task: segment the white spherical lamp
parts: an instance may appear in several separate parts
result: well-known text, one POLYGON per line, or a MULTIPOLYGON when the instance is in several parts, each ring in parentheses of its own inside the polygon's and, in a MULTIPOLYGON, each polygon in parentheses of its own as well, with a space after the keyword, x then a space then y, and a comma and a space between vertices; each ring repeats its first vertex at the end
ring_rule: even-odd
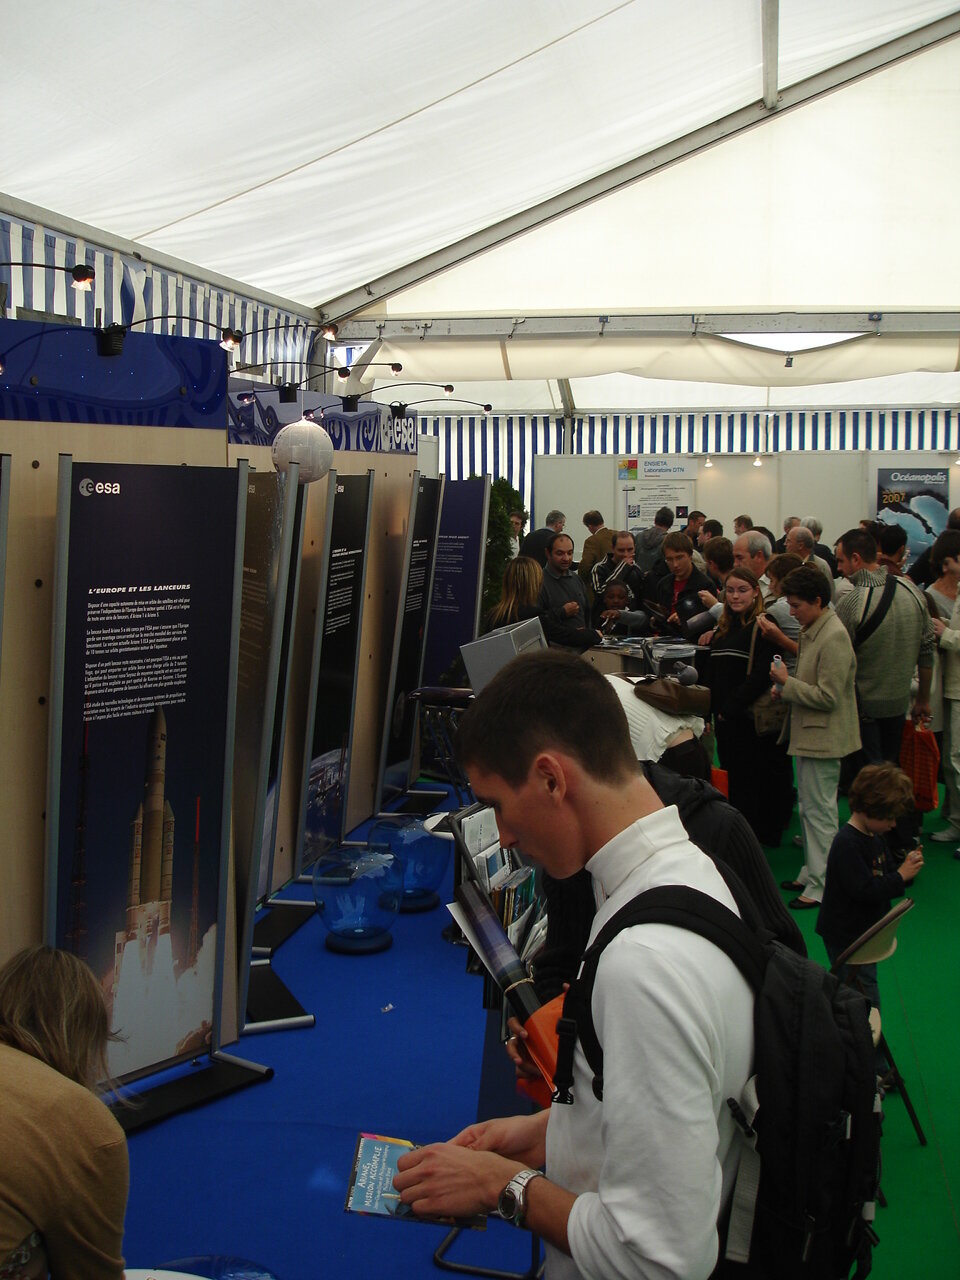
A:
POLYGON ((292 462, 299 463, 299 483, 304 484, 321 479, 327 475, 333 463, 334 449, 330 436, 319 423, 302 418, 289 424, 278 432, 272 444, 272 460, 277 470, 285 472, 292 462))

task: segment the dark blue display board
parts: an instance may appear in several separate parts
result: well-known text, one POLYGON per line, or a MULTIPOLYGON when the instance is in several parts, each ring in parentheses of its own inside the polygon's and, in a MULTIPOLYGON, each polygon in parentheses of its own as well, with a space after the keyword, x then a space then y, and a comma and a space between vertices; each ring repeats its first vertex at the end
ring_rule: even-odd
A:
POLYGON ((352 739, 374 471, 361 475, 341 475, 330 472, 322 569, 313 654, 304 757, 305 769, 301 787, 301 813, 297 845, 296 875, 344 837, 352 739))
POLYGON ((490 486, 490 476, 445 482, 435 561, 429 625, 424 658, 422 682, 425 686, 455 683, 454 675, 459 664, 460 646, 475 639, 480 619, 490 486))
POLYGON ((76 326, 49 324, 20 320, 0 320, 0 419, 45 422, 64 422, 225 429, 227 418, 227 359, 218 341, 127 332, 120 355, 99 355, 97 330, 76 326))
POLYGON ((443 485, 443 479, 424 478, 415 470, 410 506, 383 735, 375 808, 403 793, 408 787, 416 723, 415 704, 409 700, 409 694, 421 685, 443 485))
POLYGON ((94 968, 109 1002, 112 1026, 126 1038, 108 1049, 110 1072, 123 1080, 215 1047, 223 960, 223 937, 240 575, 247 470, 75 463, 62 456, 60 474, 47 828, 46 940, 79 953, 94 968))

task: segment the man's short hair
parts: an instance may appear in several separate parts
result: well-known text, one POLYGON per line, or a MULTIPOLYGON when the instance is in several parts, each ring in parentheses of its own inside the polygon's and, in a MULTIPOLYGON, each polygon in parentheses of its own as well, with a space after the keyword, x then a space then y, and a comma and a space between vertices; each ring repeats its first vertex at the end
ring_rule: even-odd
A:
POLYGON ((804 548, 808 552, 812 552, 816 544, 816 540, 812 532, 801 524, 790 531, 794 541, 804 548))
POLYGON ((787 575, 794 570, 802 566, 803 562, 800 557, 792 553, 785 552, 774 556, 767 562, 766 573, 771 580, 775 580, 782 585, 787 575))
POLYGON ((895 556, 902 548, 906 547, 908 540, 907 532, 901 525, 882 522, 879 535, 877 541, 880 552, 887 556, 895 556))
POLYGON ((654 518, 654 524, 661 527, 670 528, 674 522, 675 516, 674 510, 668 506, 663 506, 656 511, 654 518))
POLYGON ((960 508, 955 508, 949 513, 947 521, 947 529, 951 529, 960 530, 960 508))
POLYGON ((809 529, 813 534, 816 541, 819 541, 822 535, 822 524, 816 517, 808 516, 802 518, 801 525, 805 528, 809 529))
POLYGON ((569 541, 573 547, 573 540, 571 536, 565 532, 561 531, 555 531, 546 539, 545 546, 547 553, 551 552, 555 543, 561 538, 569 541))
POLYGON ((708 538, 719 537, 723 536, 723 525, 719 520, 713 519, 707 519, 701 528, 700 533, 708 538))
POLYGON ((749 531, 753 526, 753 522, 751 517, 746 514, 742 514, 735 517, 734 524, 739 524, 749 531))
POLYGON ((752 556, 761 555, 767 560, 771 557, 772 551, 771 542, 767 536, 755 530, 751 530, 741 536, 744 540, 748 554, 752 556))
POLYGON ((733 547, 731 541, 723 536, 710 538, 702 547, 701 553, 708 565, 712 563, 720 573, 728 573, 733 567, 733 547))
POLYGON ((891 762, 883 762, 864 766, 855 777, 849 788, 848 796, 851 813, 861 813, 868 817, 876 819, 894 819, 912 810, 914 805, 914 792, 909 778, 903 770, 891 762))
POLYGON ((589 528, 599 526, 604 524, 604 519, 601 513, 595 508, 584 513, 582 520, 584 526, 589 528))
POLYGON ((519 656, 500 671, 462 715, 455 744, 456 758, 468 775, 471 764, 502 778, 509 786, 518 787, 527 779, 534 759, 543 750, 560 750, 575 759, 590 777, 610 783, 636 775, 638 768, 623 707, 610 684, 595 668, 578 657, 554 650, 541 650, 519 656))
POLYGON ((662 551, 671 550, 684 552, 689 555, 692 555, 693 549, 693 543, 688 535, 680 531, 667 533, 660 547, 662 551))
POLYGON ((831 593, 830 586, 824 573, 814 565, 804 564, 792 570, 781 580, 781 593, 784 597, 793 595, 807 603, 819 602, 824 609, 831 601, 831 593))
POLYGON ((695 519, 704 519, 706 514, 702 511, 696 509, 689 512, 687 518, 687 523, 695 519))
POLYGON ((611 547, 611 551, 616 548, 617 544, 623 539, 628 539, 633 544, 635 550, 636 542, 634 535, 629 530, 619 530, 614 532, 611 547))
POLYGON ((526 522, 527 514, 524 510, 511 510, 508 514, 510 518, 517 517, 524 523, 526 522))
POLYGON ((545 519, 545 526, 551 526, 561 520, 566 520, 565 513, 557 509, 549 510, 545 519))
POLYGON ((930 555, 931 566, 937 575, 942 575, 944 558, 948 557, 960 559, 960 530, 948 528, 937 537, 931 548, 930 555))
POLYGON ((794 515, 785 518, 783 525, 784 534, 790 531, 790 529, 801 523, 801 517, 794 515))
POLYGON ((857 554, 865 564, 871 564, 875 562, 877 557, 877 542, 871 534, 859 528, 849 530, 840 536, 838 543, 847 558, 857 554))

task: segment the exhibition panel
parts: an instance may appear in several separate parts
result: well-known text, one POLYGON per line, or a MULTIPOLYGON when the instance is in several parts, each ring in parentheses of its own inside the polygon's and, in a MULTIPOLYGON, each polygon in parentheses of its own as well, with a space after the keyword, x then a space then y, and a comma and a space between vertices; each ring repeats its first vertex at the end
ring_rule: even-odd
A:
POLYGON ((108 1070, 123 1080, 218 1048, 219 1010, 223 979, 241 562, 247 479, 246 467, 230 470, 77 463, 64 455, 60 473, 47 810, 46 938, 86 959, 105 987, 112 1027, 124 1036, 108 1049, 108 1070))

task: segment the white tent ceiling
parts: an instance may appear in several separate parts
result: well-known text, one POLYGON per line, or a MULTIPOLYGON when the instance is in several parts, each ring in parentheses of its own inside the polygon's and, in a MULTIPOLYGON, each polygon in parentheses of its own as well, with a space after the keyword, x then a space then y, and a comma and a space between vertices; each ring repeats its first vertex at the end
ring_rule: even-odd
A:
MULTIPOLYGON (((462 0, 443 6, 423 0, 356 0, 337 17, 313 0, 282 0, 269 11, 249 0, 151 5, 124 0, 35 0, 5 13, 0 148, 0 211, 66 219, 152 253, 340 317, 356 316, 353 338, 364 341, 398 318, 783 311, 816 315, 828 311, 953 313, 960 298, 960 239, 953 233, 960 186, 960 15, 957 4, 923 0, 462 0), (68 25, 88 63, 77 71, 51 61, 49 36, 68 25)), ((576 360, 510 351, 508 374, 551 399, 546 377, 572 379, 596 405, 597 382, 628 369, 650 377, 695 376, 729 384, 773 382, 774 361, 749 355, 747 375, 730 365, 720 378, 710 340, 656 333, 623 336, 616 360, 578 333, 576 360)), ((911 369, 950 370, 951 319, 933 325, 933 345, 901 331, 860 347, 873 381, 911 369)), ((501 335, 487 334, 476 357, 460 342, 456 375, 478 384, 504 377, 501 335)), ((382 334, 413 371, 423 330, 382 334)), ((823 382, 851 376, 831 354, 806 377, 834 362, 823 382)))

